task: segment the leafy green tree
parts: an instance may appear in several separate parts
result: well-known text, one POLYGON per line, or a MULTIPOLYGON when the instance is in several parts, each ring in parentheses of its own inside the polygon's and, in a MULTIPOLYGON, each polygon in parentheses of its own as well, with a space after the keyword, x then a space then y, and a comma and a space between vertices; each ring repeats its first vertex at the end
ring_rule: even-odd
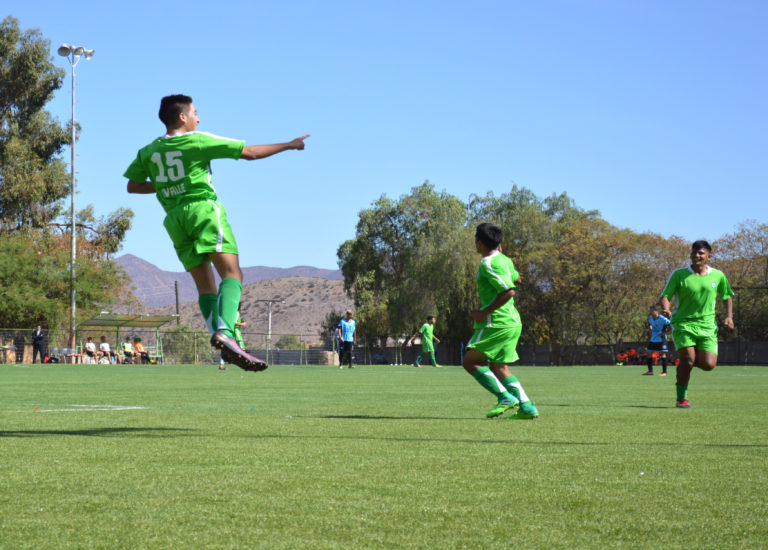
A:
POLYGON ((50 58, 50 42, 42 38, 38 30, 21 31, 16 18, 6 17, 0 24, 0 128, 0 232, 30 227, 43 227, 61 214, 60 200, 68 195, 68 179, 66 165, 59 156, 64 146, 70 144, 71 132, 51 117, 44 107, 62 84, 66 72, 54 66, 50 58))
POLYGON ((277 343, 275 345, 276 348, 282 350, 295 350, 301 348, 301 343, 299 339, 296 335, 286 334, 281 336, 277 343))
POLYGON ((319 331, 319 335, 322 340, 331 344, 333 339, 333 334, 337 327, 339 322, 344 317, 344 313, 333 309, 327 313, 321 323, 319 331))
MULTIPOLYGON (((16 18, 6 17, 0 23, 0 246, 4 261, 11 257, 14 261, 0 275, 5 300, 0 325, 10 327, 27 327, 32 322, 58 329, 66 315, 65 304, 69 304, 69 226, 63 202, 70 190, 67 167, 61 156, 64 147, 71 144, 71 128, 62 125, 44 109, 62 83, 66 73, 53 65, 50 54, 50 42, 42 38, 38 30, 22 31, 16 18)), ((131 298, 125 290, 127 279, 108 257, 118 250, 130 226, 133 213, 127 209, 120 209, 105 217, 97 217, 89 205, 77 213, 77 233, 76 284, 79 316, 86 317, 105 306, 131 298)))
MULTIPOLYGON (((713 243, 713 265, 724 272, 735 289, 734 306, 734 321, 738 327, 736 331, 724 330, 719 333, 727 339, 743 338, 749 340, 768 340, 768 224, 761 224, 754 220, 748 220, 738 225, 735 232, 725 235, 713 243)), ((719 311, 718 320, 723 321, 722 311, 719 311)))
POLYGON ((471 233, 466 226, 466 207, 460 200, 444 192, 439 193, 427 182, 396 201, 383 196, 370 207, 360 212, 355 239, 345 242, 338 250, 339 263, 345 282, 345 288, 354 299, 360 334, 368 341, 378 340, 382 345, 389 336, 404 337, 421 324, 426 315, 433 314, 440 318, 441 333, 448 338, 466 334, 471 300, 469 291, 473 275, 470 268, 472 246, 471 233))

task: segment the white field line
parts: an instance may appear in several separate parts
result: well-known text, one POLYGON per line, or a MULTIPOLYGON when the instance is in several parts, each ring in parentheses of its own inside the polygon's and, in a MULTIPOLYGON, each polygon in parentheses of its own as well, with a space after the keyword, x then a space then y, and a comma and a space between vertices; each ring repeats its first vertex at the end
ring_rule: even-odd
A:
POLYGON ((109 405, 66 405, 67 408, 47 409, 32 409, 9 411, 15 413, 21 413, 32 412, 39 413, 62 412, 85 412, 108 411, 142 410, 147 410, 149 407, 137 406, 109 405))

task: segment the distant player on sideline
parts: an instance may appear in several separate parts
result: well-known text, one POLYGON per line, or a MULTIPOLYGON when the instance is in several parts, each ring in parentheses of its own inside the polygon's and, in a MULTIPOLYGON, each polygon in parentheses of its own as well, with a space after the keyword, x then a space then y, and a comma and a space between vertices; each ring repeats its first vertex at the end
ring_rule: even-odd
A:
POLYGON ((681 408, 691 408, 687 395, 692 368, 695 366, 705 371, 712 371, 717 363, 718 343, 715 316, 715 305, 718 294, 726 305, 726 316, 724 323, 728 328, 733 329, 732 298, 734 294, 726 277, 723 273, 707 264, 712 254, 712 249, 708 241, 700 240, 692 243, 691 263, 689 267, 676 270, 670 277, 661 295, 662 315, 671 316, 672 335, 679 357, 676 385, 677 395, 676 407, 681 408), (676 296, 676 308, 673 314, 670 310, 670 299, 676 296))
POLYGON ((666 330, 670 325, 670 320, 666 317, 660 314, 658 306, 655 305, 650 308, 650 315, 648 321, 648 328, 650 332, 650 340, 647 349, 646 360, 648 367, 648 371, 643 374, 653 376, 653 367, 654 361, 652 352, 659 352, 663 371, 659 376, 667 376, 667 355, 668 351, 666 330))
POLYGON ((519 360, 516 348, 522 327, 520 316, 514 305, 515 283, 521 282, 519 274, 515 269, 512 260, 501 252, 502 231, 498 226, 485 222, 476 228, 476 250, 483 256, 477 275, 478 292, 482 306, 481 310, 472 310, 470 314, 474 320, 474 333, 468 344, 464 359, 464 369, 475 378, 478 383, 498 398, 497 406, 486 414, 487 418, 493 418, 518 405, 519 409, 513 419, 531 419, 539 416, 539 412, 530 400, 517 378, 510 373, 508 364, 519 360), (487 359, 490 363, 490 368, 483 366, 487 359))
POLYGON ((170 236, 179 259, 192 276, 197 287, 201 312, 212 335, 211 345, 221 350, 223 359, 249 371, 260 371, 267 368, 267 364, 244 351, 235 340, 235 322, 242 289, 242 279, 237 246, 223 206, 218 200, 211 179, 210 160, 221 158, 256 160, 289 150, 303 150, 307 135, 288 142, 268 145, 247 145, 242 141, 228 139, 197 131, 199 119, 191 97, 183 95, 173 95, 162 98, 158 117, 166 127, 166 134, 141 149, 124 174, 128 179, 127 192, 143 194, 155 193, 166 213, 164 225, 170 236), (217 289, 211 262, 222 279, 217 289))
POLYGON ((420 363, 424 355, 428 356, 433 367, 441 368, 436 362, 435 353, 434 342, 439 343, 441 342, 433 333, 436 320, 436 316, 428 316, 426 321, 418 331, 416 331, 407 344, 411 345, 413 341, 417 336, 421 335, 422 353, 419 354, 413 365, 414 367, 421 368, 421 364, 420 363))
POLYGON ((354 318, 354 314, 351 310, 347 310, 344 318, 341 319, 337 327, 337 335, 341 343, 340 368, 343 368, 343 360, 346 359, 350 369, 354 368, 353 363, 353 348, 356 342, 356 322, 354 318))

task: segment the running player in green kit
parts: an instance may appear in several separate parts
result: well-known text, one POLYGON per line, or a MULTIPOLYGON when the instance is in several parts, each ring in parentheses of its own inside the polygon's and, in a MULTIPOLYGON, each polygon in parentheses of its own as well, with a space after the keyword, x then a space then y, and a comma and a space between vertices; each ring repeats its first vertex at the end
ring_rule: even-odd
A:
POLYGON ((730 329, 734 329, 732 297, 734 294, 726 277, 723 273, 707 264, 713 252, 708 241, 700 240, 692 243, 691 266, 676 270, 670 277, 661 295, 662 314, 668 317, 671 315, 672 335, 679 357, 676 384, 677 395, 676 408, 691 408, 687 394, 692 368, 695 366, 705 371, 712 371, 717 363, 718 346, 717 327, 715 320, 715 304, 719 294, 726 307, 726 317, 723 323, 730 329), (670 299, 677 296, 675 313, 671 312, 670 299))
POLYGON ((145 194, 155 193, 166 213, 164 225, 173 242, 178 257, 195 282, 199 295, 199 306, 211 334, 211 345, 221 350, 223 359, 249 371, 262 371, 268 365, 244 351, 235 340, 235 324, 242 286, 242 279, 237 246, 223 206, 218 200, 211 179, 210 160, 221 158, 256 160, 289 150, 303 150, 307 135, 285 143, 246 146, 244 141, 228 139, 197 131, 199 119, 191 97, 183 95, 173 95, 162 98, 158 117, 166 127, 166 134, 141 149, 124 174, 128 179, 127 192, 145 194), (217 288, 211 263, 222 279, 217 288))
POLYGON ((482 386, 498 398, 497 406, 487 413, 486 417, 493 418, 519 405, 519 409, 513 419, 531 419, 539 416, 539 412, 530 400, 516 377, 509 372, 508 364, 519 360, 516 350, 522 327, 520 316, 514 305, 515 283, 520 282, 520 274, 515 270, 512 260, 501 252, 502 230, 494 224, 484 223, 477 226, 475 238, 477 251, 483 256, 477 275, 478 292, 483 308, 469 312, 474 320, 474 333, 467 346, 463 367, 482 386), (491 368, 483 366, 487 359, 491 368))
POLYGON ((440 343, 440 341, 434 334, 434 324, 436 320, 436 316, 428 316, 426 322, 418 331, 416 331, 407 344, 411 345, 413 341, 417 336, 421 336, 422 348, 422 352, 417 358, 413 364, 414 367, 421 368, 420 363, 424 355, 428 356, 433 367, 441 367, 436 362, 435 355, 434 342, 440 343))

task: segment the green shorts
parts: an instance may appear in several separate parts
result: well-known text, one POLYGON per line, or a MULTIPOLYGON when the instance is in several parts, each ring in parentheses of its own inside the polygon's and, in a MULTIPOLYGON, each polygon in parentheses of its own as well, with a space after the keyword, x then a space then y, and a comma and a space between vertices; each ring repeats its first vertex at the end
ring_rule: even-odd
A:
POLYGON ((428 341, 422 340, 422 352, 425 353, 433 353, 435 352, 434 345, 432 341, 428 341))
POLYGON ((672 336, 677 350, 688 347, 693 347, 698 350, 710 352, 716 354, 718 353, 717 326, 705 326, 693 324, 682 324, 673 325, 672 336))
POLYGON ((181 205, 168 212, 164 221, 164 225, 173 242, 178 257, 187 271, 209 260, 209 253, 219 252, 237 254, 238 250, 232 230, 226 218, 226 213, 222 204, 212 200, 200 200, 181 205))
POLYGON ((519 359, 516 349, 517 345, 522 329, 522 325, 494 328, 484 328, 476 329, 472 337, 467 345, 467 349, 473 349, 482 353, 486 356, 491 363, 513 363, 519 359))

